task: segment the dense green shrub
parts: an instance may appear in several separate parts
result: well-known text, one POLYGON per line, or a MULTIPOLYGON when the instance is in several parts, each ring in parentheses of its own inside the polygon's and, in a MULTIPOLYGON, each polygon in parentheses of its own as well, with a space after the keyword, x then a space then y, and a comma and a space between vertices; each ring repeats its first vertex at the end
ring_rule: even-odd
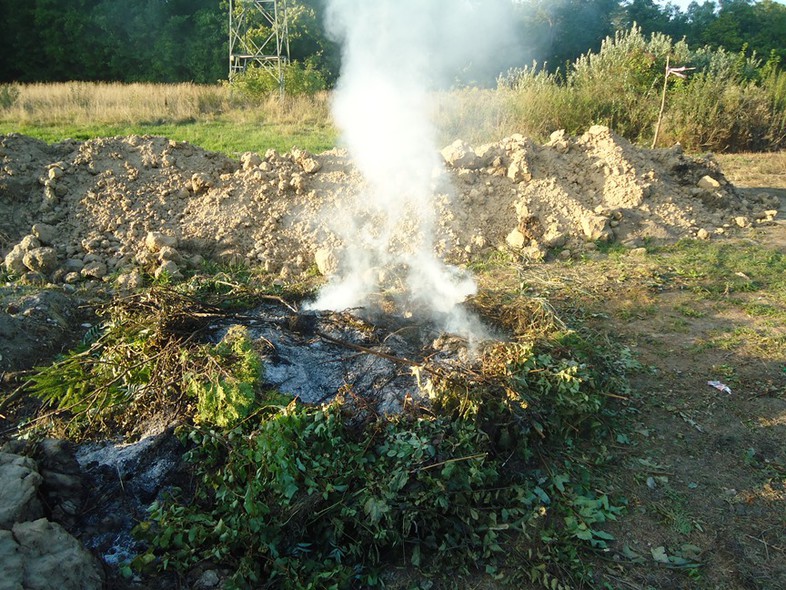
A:
POLYGON ((20 90, 16 85, 10 84, 0 84, 0 109, 8 109, 14 104, 20 94, 20 90))
MULTIPOLYGON (((283 66, 284 92, 290 95, 312 95, 327 88, 324 76, 314 65, 310 60, 304 63, 292 62, 283 66)), ((275 74, 261 67, 251 66, 245 71, 236 75, 231 82, 231 87, 242 96, 248 98, 262 98, 281 91, 278 80, 275 74)))
POLYGON ((498 80, 501 89, 509 91, 512 106, 520 115, 522 131, 541 138, 558 129, 563 129, 576 136, 592 124, 604 124, 631 140, 647 144, 651 141, 659 110, 667 57, 671 67, 684 66, 694 68, 686 79, 669 76, 665 115, 661 131, 661 143, 679 142, 689 150, 739 151, 783 148, 786 143, 786 83, 775 56, 766 62, 744 50, 737 53, 707 47, 691 50, 684 41, 674 42, 670 37, 657 33, 645 38, 635 24, 630 30, 606 39, 598 52, 589 52, 575 61, 563 76, 548 73, 535 65, 511 71, 498 80))
POLYGON ((219 344, 214 347, 204 347, 203 353, 209 357, 221 371, 207 372, 199 374, 189 373, 185 375, 185 390, 193 397, 197 398, 197 414, 194 421, 225 427, 232 426, 249 415, 257 403, 257 387, 263 371, 261 362, 245 327, 237 325, 232 327, 219 344))

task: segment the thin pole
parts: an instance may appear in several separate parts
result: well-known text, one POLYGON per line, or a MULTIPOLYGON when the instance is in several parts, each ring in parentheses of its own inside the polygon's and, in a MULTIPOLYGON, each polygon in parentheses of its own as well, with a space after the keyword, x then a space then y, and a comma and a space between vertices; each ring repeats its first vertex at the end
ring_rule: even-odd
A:
POLYGON ((654 137, 652 142, 651 149, 655 148, 659 135, 663 114, 665 109, 665 105, 669 72, 670 59, 670 55, 667 55, 665 72, 664 77, 664 82, 661 101, 660 109, 656 125, 654 137))

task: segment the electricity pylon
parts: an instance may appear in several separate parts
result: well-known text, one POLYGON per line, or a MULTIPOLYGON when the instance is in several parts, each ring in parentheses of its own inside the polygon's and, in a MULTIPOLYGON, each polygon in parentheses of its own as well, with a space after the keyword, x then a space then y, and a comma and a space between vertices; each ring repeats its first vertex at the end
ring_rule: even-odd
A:
POLYGON ((256 64, 269 73, 278 83, 283 93, 284 83, 284 67, 289 61, 289 45, 286 0, 229 0, 229 78, 230 84, 237 73, 245 72, 249 65, 256 64))

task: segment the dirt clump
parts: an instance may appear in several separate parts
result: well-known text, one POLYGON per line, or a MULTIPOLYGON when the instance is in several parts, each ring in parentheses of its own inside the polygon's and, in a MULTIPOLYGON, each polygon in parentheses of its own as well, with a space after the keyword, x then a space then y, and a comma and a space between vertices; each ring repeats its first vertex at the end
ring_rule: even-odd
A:
POLYGON ((95 319, 86 308, 81 307, 82 301, 78 298, 52 289, 36 290, 22 286, 13 286, 0 289, 0 373, 29 369, 44 360, 50 358, 74 345, 95 319))

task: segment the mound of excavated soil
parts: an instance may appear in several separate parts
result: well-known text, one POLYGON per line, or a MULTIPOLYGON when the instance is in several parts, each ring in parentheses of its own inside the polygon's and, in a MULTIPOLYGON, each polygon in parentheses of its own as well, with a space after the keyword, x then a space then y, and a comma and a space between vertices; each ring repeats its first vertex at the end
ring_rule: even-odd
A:
MULTIPOLYGON (((259 265, 284 277, 296 276, 315 264, 325 273, 336 264, 326 264, 344 246, 334 230, 337 215, 349 215, 347 205, 362 188, 363 181, 343 151, 335 150, 316 156, 296 149, 289 153, 244 154, 237 160, 163 137, 119 137, 50 145, 18 134, 0 136, 0 252, 10 273, 34 279, 71 283, 120 275, 120 286, 133 287, 141 278, 139 271, 177 273, 205 259, 259 265)), ((616 240, 633 247, 646 239, 673 240, 685 237, 707 238, 735 227, 765 222, 775 217, 778 199, 764 195, 752 201, 741 198, 711 158, 691 159, 678 148, 650 150, 636 148, 604 127, 596 126, 577 139, 558 132, 543 146, 519 135, 475 149, 458 141, 442 151, 447 170, 434 181, 438 222, 435 249, 451 262, 462 262, 497 248, 510 249, 532 259, 541 259, 554 249, 566 257, 596 240, 616 240)), ((392 243, 406 243, 407 235, 392 243)))

